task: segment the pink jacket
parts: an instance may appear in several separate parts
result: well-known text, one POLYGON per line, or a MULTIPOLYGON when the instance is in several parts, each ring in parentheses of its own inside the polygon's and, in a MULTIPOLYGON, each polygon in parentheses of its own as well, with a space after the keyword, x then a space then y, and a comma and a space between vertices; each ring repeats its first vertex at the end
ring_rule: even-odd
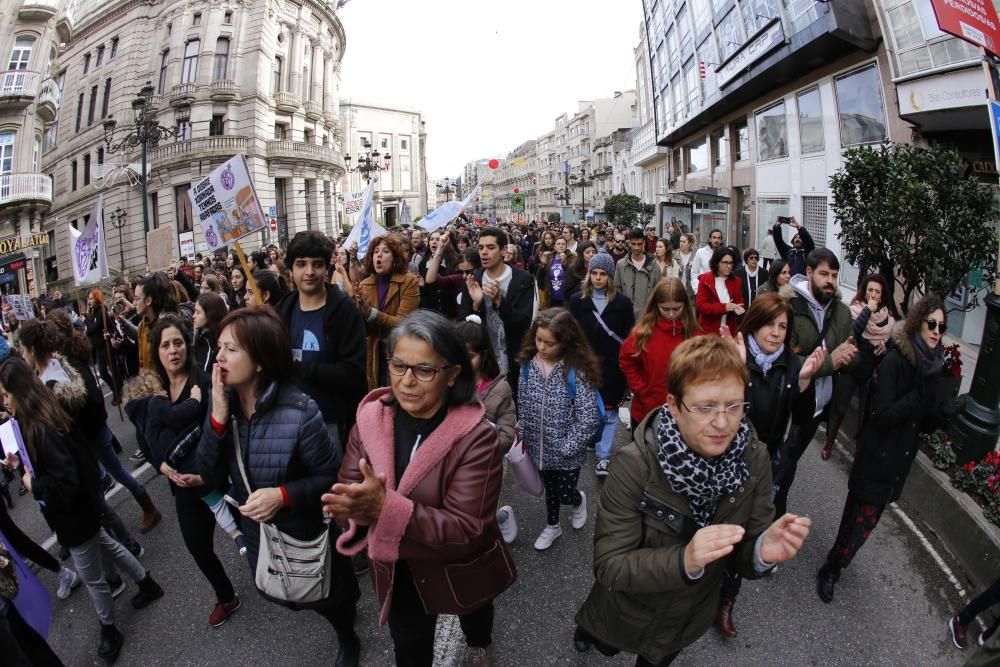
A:
POLYGON ((365 528, 350 520, 348 530, 336 541, 339 552, 351 556, 367 548, 375 594, 381 606, 380 624, 388 620, 396 561, 406 561, 427 613, 464 614, 493 599, 513 583, 516 573, 512 560, 500 536, 495 517, 502 477, 502 457, 496 431, 485 419, 482 404, 449 407, 446 418, 418 449, 400 480, 394 480, 394 414, 397 407, 385 403, 392 396, 389 388, 374 389, 359 405, 356 424, 350 435, 339 479, 341 483, 362 482, 359 460, 366 457, 376 474, 386 474, 386 496, 379 520, 365 528))

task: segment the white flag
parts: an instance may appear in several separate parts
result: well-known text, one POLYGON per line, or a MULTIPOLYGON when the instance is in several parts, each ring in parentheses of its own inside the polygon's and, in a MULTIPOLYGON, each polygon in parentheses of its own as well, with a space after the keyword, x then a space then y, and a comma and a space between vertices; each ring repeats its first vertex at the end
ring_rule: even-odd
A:
POLYGON ((71 223, 69 229, 71 241, 71 256, 75 285, 80 286, 97 284, 101 280, 109 277, 109 272, 104 233, 103 216, 103 194, 101 194, 83 231, 77 231, 71 223))
POLYGON ((430 213, 418 223, 423 228, 428 231, 434 231, 446 225, 458 217, 466 207, 478 197, 481 191, 481 186, 477 186, 463 201, 448 201, 430 213))
POLYGON ((359 260, 365 257, 372 240, 387 235, 387 231, 375 222, 372 201, 374 185, 374 181, 371 181, 365 193, 358 219, 344 243, 346 247, 350 247, 353 242, 358 242, 358 255, 359 260))

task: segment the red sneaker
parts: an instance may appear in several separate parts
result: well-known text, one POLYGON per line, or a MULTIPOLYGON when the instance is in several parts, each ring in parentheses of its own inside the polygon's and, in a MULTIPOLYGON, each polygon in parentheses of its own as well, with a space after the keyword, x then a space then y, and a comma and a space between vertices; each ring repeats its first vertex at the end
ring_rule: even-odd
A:
POLYGON ((217 603, 214 607, 208 619, 208 624, 213 627, 218 627, 224 624, 234 613, 240 609, 241 602, 237 595, 231 602, 225 603, 217 603))

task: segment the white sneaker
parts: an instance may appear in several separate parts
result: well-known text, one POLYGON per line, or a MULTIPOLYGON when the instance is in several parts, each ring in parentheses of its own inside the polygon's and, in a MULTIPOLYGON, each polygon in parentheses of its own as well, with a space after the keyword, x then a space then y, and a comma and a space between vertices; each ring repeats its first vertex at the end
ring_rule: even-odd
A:
POLYGON ((501 506, 497 513, 497 519, 499 528, 503 539, 506 544, 512 543, 516 538, 518 532, 518 528, 511 505, 501 506))
POLYGON ((61 600, 67 600, 73 589, 80 585, 80 580, 79 575, 73 570, 66 568, 61 568, 58 577, 58 583, 57 598, 61 600))
POLYGON ((540 534, 534 543, 534 547, 536 550, 543 551, 549 548, 555 540, 561 536, 562 532, 561 527, 558 525, 553 526, 547 525, 540 534))
POLYGON ((573 509, 571 517, 571 524, 573 528, 579 530, 585 526, 587 519, 587 504, 585 492, 580 491, 581 499, 581 504, 573 509))

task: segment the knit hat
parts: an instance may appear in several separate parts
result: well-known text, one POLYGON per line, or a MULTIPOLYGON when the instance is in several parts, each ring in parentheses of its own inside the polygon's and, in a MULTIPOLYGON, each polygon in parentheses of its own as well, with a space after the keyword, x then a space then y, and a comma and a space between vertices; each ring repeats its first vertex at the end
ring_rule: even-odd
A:
POLYGON ((606 271, 610 277, 613 277, 615 272, 615 261, 607 251, 602 250, 590 259, 589 270, 592 271, 596 269, 600 269, 606 271))

